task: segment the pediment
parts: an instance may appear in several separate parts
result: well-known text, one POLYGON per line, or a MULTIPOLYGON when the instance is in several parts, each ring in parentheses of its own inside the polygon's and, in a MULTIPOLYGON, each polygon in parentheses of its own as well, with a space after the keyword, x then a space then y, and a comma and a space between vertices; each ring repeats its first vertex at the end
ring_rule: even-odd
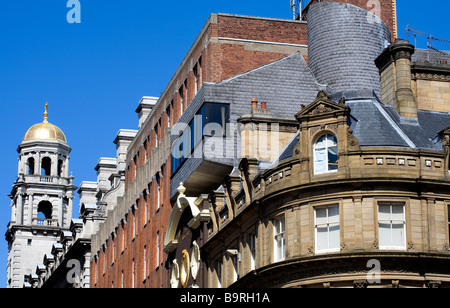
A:
POLYGON ((349 112, 349 107, 345 106, 345 99, 343 98, 337 103, 331 101, 329 96, 327 95, 325 91, 320 91, 317 96, 316 100, 308 106, 303 106, 302 110, 296 115, 296 119, 300 120, 304 118, 321 117, 333 115, 337 113, 345 112, 349 112))

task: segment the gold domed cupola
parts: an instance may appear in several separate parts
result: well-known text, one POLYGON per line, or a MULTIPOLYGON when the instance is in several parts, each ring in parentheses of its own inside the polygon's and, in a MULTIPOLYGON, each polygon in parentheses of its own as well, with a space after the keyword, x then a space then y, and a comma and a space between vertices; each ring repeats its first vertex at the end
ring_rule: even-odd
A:
POLYGON ((59 141, 67 144, 67 140, 65 135, 62 130, 58 127, 48 122, 48 101, 45 106, 44 121, 41 123, 33 125, 27 132, 24 137, 23 142, 40 140, 49 141, 59 141))

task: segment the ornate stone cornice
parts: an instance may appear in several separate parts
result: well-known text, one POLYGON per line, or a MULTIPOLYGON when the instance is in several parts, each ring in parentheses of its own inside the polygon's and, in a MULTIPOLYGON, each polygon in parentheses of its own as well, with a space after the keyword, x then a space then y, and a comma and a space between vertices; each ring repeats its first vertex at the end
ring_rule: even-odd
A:
POLYGON ((376 65, 381 72, 387 68, 389 64, 400 59, 407 59, 411 61, 412 56, 415 50, 415 47, 405 40, 400 40, 395 43, 387 47, 380 55, 375 61, 376 65))

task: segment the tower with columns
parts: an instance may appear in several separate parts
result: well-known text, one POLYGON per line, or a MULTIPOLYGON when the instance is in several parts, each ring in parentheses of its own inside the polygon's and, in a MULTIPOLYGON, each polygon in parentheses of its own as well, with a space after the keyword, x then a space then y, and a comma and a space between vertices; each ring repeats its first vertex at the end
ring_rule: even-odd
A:
POLYGON ((57 242, 61 231, 68 230, 72 219, 74 193, 77 188, 73 183, 74 176, 69 175, 69 156, 71 149, 67 143, 66 136, 60 128, 48 122, 48 104, 45 105, 44 122, 32 126, 26 133, 22 142, 18 147, 18 175, 10 195, 11 201, 11 220, 8 225, 6 236, 8 243, 7 288, 20 288, 24 286, 24 276, 34 274, 38 265, 42 263, 43 256, 52 249, 53 244, 57 242))

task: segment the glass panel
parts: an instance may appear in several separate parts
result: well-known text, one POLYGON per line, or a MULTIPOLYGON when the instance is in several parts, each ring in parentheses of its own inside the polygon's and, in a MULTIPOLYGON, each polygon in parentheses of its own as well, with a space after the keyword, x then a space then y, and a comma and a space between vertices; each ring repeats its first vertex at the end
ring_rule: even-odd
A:
POLYGON ((326 227, 318 227, 317 230, 317 250, 323 250, 328 249, 328 228, 326 227))
POLYGON ((328 167, 329 171, 338 169, 338 163, 337 165, 338 158, 337 151, 337 147, 331 147, 333 148, 328 148, 328 167))
POLYGON ((330 249, 339 249, 340 247, 340 230, 339 225, 333 225, 329 227, 330 236, 329 234, 329 241, 330 249))
POLYGON ((333 135, 328 135, 326 136, 327 138, 327 146, 329 147, 333 147, 337 146, 337 140, 335 136, 333 135))
POLYGON ((404 220, 404 206, 402 205, 392 205, 392 220, 395 221, 399 221, 403 222, 404 220))
POLYGON ((315 152, 315 163, 314 161, 315 171, 317 173, 319 173, 327 171, 326 168, 326 150, 324 149, 316 149, 315 152))
POLYGON ((390 221, 391 217, 390 213, 391 209, 391 207, 390 205, 386 205, 380 204, 379 206, 379 210, 378 217, 379 221, 390 221))
POLYGON ((392 227, 392 246, 397 246, 401 247, 405 245, 404 236, 404 225, 402 224, 393 224, 392 227))
POLYGON ((391 231, 390 224, 386 224, 380 223, 379 226, 379 246, 391 246, 391 231))
POLYGON ((324 136, 320 137, 315 144, 315 148, 318 149, 325 148, 326 146, 326 141, 327 139, 325 134, 324 136))
POLYGON ((332 206, 328 208, 328 221, 331 223, 339 223, 339 206, 332 206))
POLYGON ((322 225, 327 223, 327 209, 324 207, 320 208, 316 208, 316 225, 322 225))

